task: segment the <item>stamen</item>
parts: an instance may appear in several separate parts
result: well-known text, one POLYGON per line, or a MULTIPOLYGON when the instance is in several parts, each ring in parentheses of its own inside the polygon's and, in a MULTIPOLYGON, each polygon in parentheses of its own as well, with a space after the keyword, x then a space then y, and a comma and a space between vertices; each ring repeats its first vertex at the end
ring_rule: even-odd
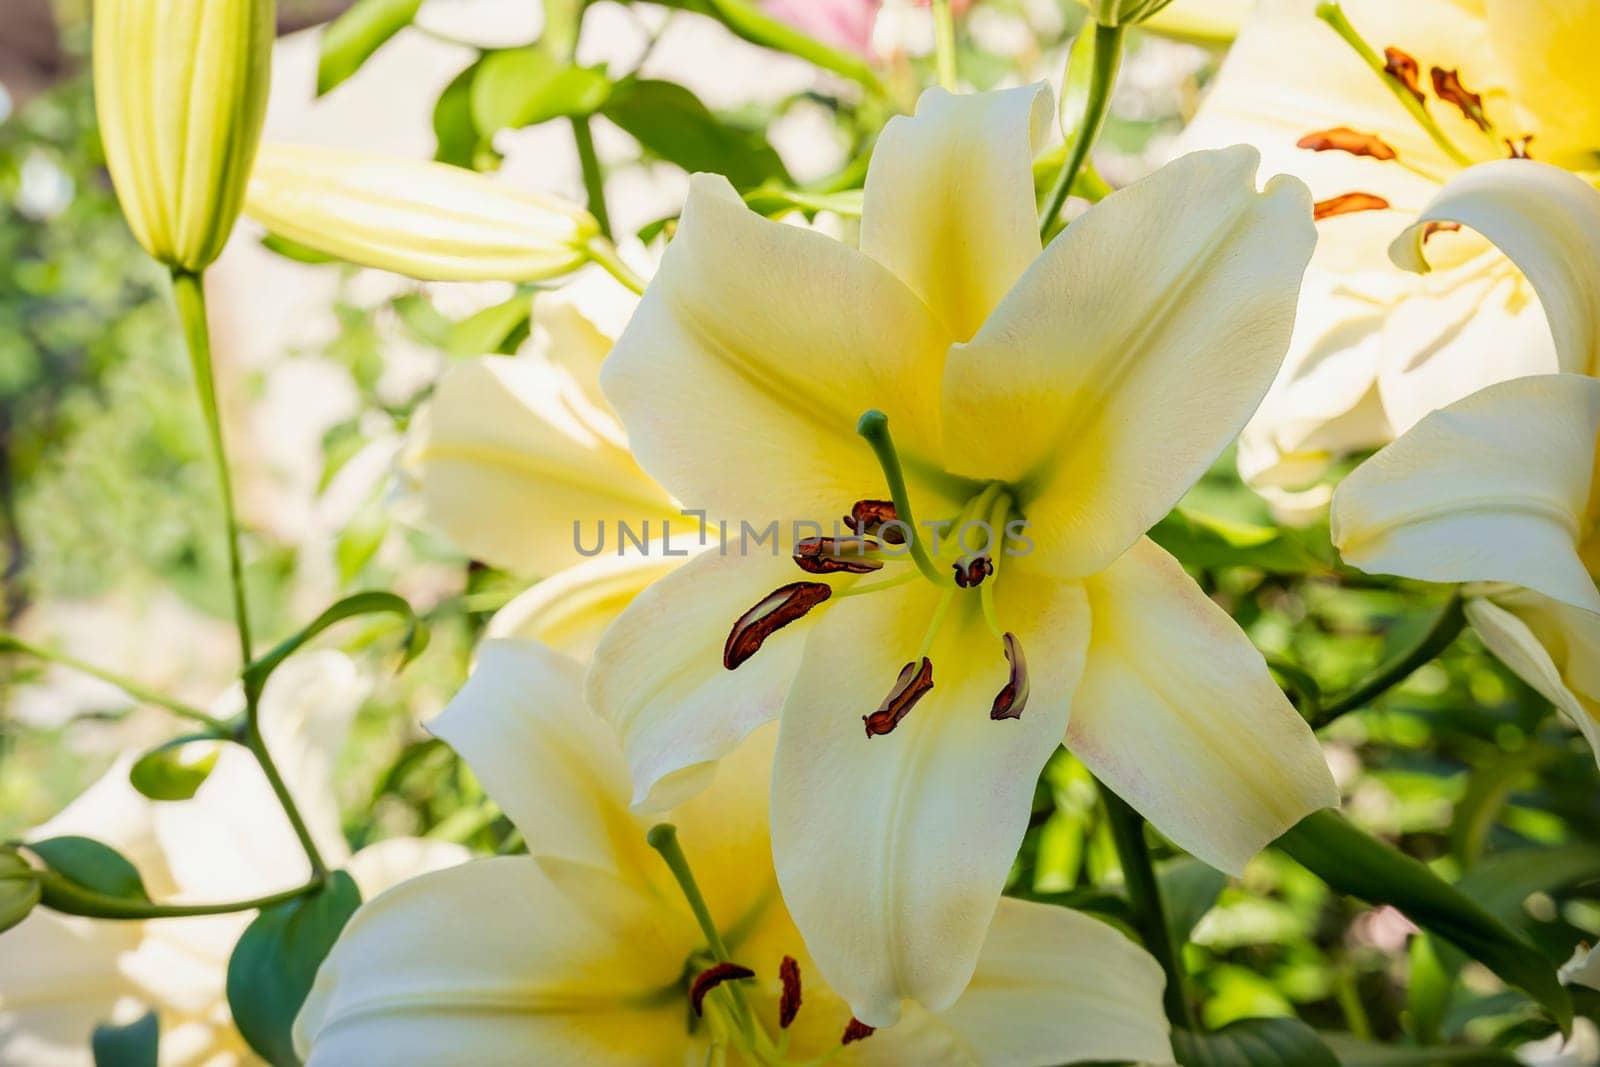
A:
POLYGON ((703 1016, 703 999, 714 989, 725 981, 746 979, 754 976, 754 971, 741 965, 729 961, 716 964, 697 975, 690 986, 690 1004, 696 1016, 703 1016))
POLYGON ((892 500, 858 500, 843 520, 845 526, 860 536, 877 536, 885 543, 898 545, 905 543, 905 535, 899 524, 899 515, 892 500))
POLYGON ((867 1025, 852 1016, 843 1033, 840 1040, 840 1045, 847 1045, 871 1036, 875 1032, 875 1028, 867 1025))
POLYGON ((1365 211, 1389 209, 1391 204, 1384 198, 1375 194, 1357 191, 1343 194, 1326 200, 1319 201, 1314 204, 1313 219, 1317 221, 1340 215, 1365 211))
POLYGON ((858 421, 857 431, 872 447, 886 478, 896 514, 905 527, 912 556, 919 570, 935 585, 947 586, 951 581, 934 566, 921 537, 917 535, 915 521, 912 514, 900 460, 889 431, 888 418, 883 412, 873 409, 864 413, 858 421))
POLYGON ((1492 128, 1484 110, 1482 95, 1468 91, 1460 80, 1458 70, 1454 69, 1446 71, 1443 67, 1433 66, 1430 73, 1435 94, 1441 99, 1455 106, 1483 132, 1489 133, 1492 128))
POLYGON ((780 1028, 786 1029, 792 1024, 801 1006, 801 977, 797 961, 793 957, 785 955, 779 964, 779 975, 782 987, 779 1009, 779 1018, 780 1028))
POLYGON ((990 714, 991 720, 1012 719, 1020 718, 1029 697, 1030 687, 1025 658, 1019 641, 1012 632, 1007 631, 1002 638, 1005 655, 1010 668, 1009 680, 994 699, 990 714))
POLYGON ((1462 228, 1461 224, 1453 222, 1437 221, 1431 221, 1424 226, 1422 239, 1424 243, 1437 233, 1448 232, 1459 232, 1462 228))
POLYGON ((1297 147, 1317 151, 1337 150, 1358 156, 1370 157, 1380 161, 1389 161, 1397 158, 1396 150, 1375 135, 1361 133, 1350 128, 1341 126, 1307 134, 1297 142, 1297 147))
POLYGON ((832 588, 825 583, 801 581, 785 585, 769 594, 736 620, 725 643, 723 662, 726 669, 735 670, 759 651, 765 640, 778 630, 797 620, 831 596, 832 588))
POLYGON ((1509 154, 1507 158, 1528 160, 1533 158, 1529 152, 1529 145, 1533 139, 1533 135, 1525 135, 1515 141, 1509 138, 1503 139, 1509 154))
POLYGON ((1390 45, 1384 49, 1385 61, 1384 72, 1414 97, 1418 104, 1425 106, 1425 95, 1420 86, 1420 67, 1418 61, 1407 53, 1390 45))
POLYGON ((795 562, 801 569, 814 574, 838 573, 865 574, 881 569, 884 564, 882 560, 869 557, 879 549, 877 542, 863 537, 847 538, 811 537, 799 540, 793 557, 795 562))
POLYGON ((959 588, 970 588, 978 586, 986 578, 994 573, 995 569, 992 559, 987 555, 979 555, 968 559, 958 560, 953 564, 955 583, 959 588))
POLYGON ((862 718, 868 738, 889 734, 912 709, 933 687, 931 660, 924 655, 920 660, 908 663, 901 670, 893 688, 875 712, 862 718))

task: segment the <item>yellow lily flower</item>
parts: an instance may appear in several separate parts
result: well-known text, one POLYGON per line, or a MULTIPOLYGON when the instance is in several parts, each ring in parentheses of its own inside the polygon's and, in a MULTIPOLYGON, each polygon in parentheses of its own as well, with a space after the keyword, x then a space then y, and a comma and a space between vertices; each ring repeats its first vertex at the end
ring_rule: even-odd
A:
MULTIPOLYGON (((1595 0, 1345 0, 1346 32, 1370 51, 1367 59, 1317 14, 1317 0, 1266 0, 1247 22, 1181 145, 1192 148, 1245 142, 1261 149, 1267 170, 1296 174, 1308 183, 1318 204, 1320 244, 1307 278, 1301 321, 1280 377, 1241 440, 1240 467, 1245 479, 1288 510, 1314 516, 1328 494, 1303 495, 1341 455, 1386 444, 1427 413, 1489 384, 1525 374, 1600 371, 1597 363, 1569 363, 1553 346, 1545 314, 1513 248, 1501 241, 1502 254, 1476 233, 1445 222, 1425 232, 1433 272, 1422 278, 1402 273, 1385 255, 1391 237, 1491 161, 1525 155, 1572 173, 1571 186, 1589 185, 1600 160, 1600 88, 1591 55, 1600 44, 1600 3, 1595 0)), ((1506 197, 1533 195, 1552 184, 1511 167, 1495 168, 1506 197)))
POLYGON ((273 0, 95 0, 93 15, 93 73, 98 120, 110 173, 125 215, 138 242, 157 260, 176 269, 197 273, 219 256, 236 221, 265 116, 275 24, 273 0))
MULTIPOLYGON (((160 1016, 162 1067, 258 1061, 232 1024, 225 993, 226 969, 234 945, 255 913, 141 921, 109 921, 70 916, 39 908, 0 941, 0 1062, 48 1066, 90 1064, 90 1035, 103 1022, 127 1023, 152 1009, 160 1016)), ((175 903, 207 903, 265 895, 302 884, 310 873, 303 851, 254 759, 239 746, 222 746, 210 775, 191 800, 154 802, 137 792, 127 781, 132 757, 120 758, 104 776, 51 820, 28 835, 30 841, 78 834, 108 843, 134 862, 154 899, 175 903)), ((350 854, 342 833, 333 790, 333 762, 366 688, 353 662, 338 652, 316 652, 289 660, 269 681, 262 700, 262 730, 325 858, 346 867, 367 897, 410 877, 466 860, 466 849, 446 842, 396 837, 350 854)), ((217 714, 232 715, 243 705, 238 691, 218 703, 217 714)))
POLYGON ((444 1062, 660 1064, 719 1063, 1043 1064, 1106 1059, 1172 1063, 1160 998, 1164 977, 1153 959, 1110 926, 1063 908, 1009 900, 999 909, 970 988, 945 1012, 910 1011, 897 1027, 873 1032, 853 1021, 847 1004, 821 981, 778 893, 767 832, 772 743, 770 729, 730 757, 715 787, 669 814, 682 845, 660 855, 645 843, 652 821, 631 814, 628 770, 611 730, 582 706, 582 669, 576 662, 531 642, 489 641, 468 684, 430 728, 459 751, 526 838, 530 855, 487 859, 414 879, 362 906, 320 970, 296 1025, 296 1046, 310 1066, 369 1062, 428 1065, 444 1062), (663 857, 684 858, 705 925, 694 916, 685 882, 663 857))
POLYGON ((1253 150, 1196 153, 1107 198, 1041 252, 1032 186, 1033 139, 1048 127, 1050 96, 1032 87, 963 97, 935 90, 883 131, 867 177, 860 249, 755 216, 720 177, 695 175, 679 232, 601 375, 642 465, 688 505, 727 519, 727 548, 703 552, 639 595, 600 641, 587 682, 590 702, 620 730, 641 810, 671 806, 708 782, 716 762, 762 722, 781 717, 774 781, 773 842, 783 891, 825 978, 870 1025, 891 1025, 907 999, 941 1011, 965 989, 1027 821, 1037 772, 1062 741, 1176 843, 1228 871, 1337 793, 1310 730, 1289 705, 1245 636, 1145 534, 1243 426, 1274 374, 1288 340, 1299 280, 1313 245, 1309 198, 1293 178, 1256 188, 1253 150), (958 546, 954 531, 981 519, 992 536, 958 546))
POLYGON ((333 257, 426 280, 490 280, 537 281, 570 273, 588 261, 587 244, 600 233, 597 222, 586 211, 557 197, 519 189, 466 169, 429 161, 412 160, 306 145, 262 145, 245 199, 245 212, 277 234, 333 257))

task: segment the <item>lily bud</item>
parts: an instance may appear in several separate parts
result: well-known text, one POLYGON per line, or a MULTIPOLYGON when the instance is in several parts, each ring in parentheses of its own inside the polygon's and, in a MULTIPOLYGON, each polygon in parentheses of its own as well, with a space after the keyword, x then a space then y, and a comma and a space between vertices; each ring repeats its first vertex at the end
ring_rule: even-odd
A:
POLYGON ((600 233, 597 221, 585 210, 559 198, 519 189, 467 169, 444 164, 301 145, 264 145, 249 184, 245 212, 277 234, 322 253, 357 264, 389 270, 423 280, 496 280, 531 282, 566 274, 588 261, 587 244, 600 233))
POLYGON ((100 129, 110 173, 125 216, 136 238, 155 259, 176 269, 198 272, 218 257, 238 216, 265 116, 275 24, 274 0, 94 0, 93 74, 100 129))

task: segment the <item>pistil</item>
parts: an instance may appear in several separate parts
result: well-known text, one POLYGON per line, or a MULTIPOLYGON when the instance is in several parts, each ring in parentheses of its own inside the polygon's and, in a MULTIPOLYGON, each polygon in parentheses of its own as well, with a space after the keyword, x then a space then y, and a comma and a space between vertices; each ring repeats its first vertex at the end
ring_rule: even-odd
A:
POLYGON ((887 414, 873 408, 862 415, 858 421, 857 432, 871 445, 885 476, 898 520, 905 526, 909 548, 918 568, 931 583, 940 586, 953 585, 953 579, 938 570, 929 554, 923 538, 918 534, 904 478, 901 462, 890 433, 887 414))

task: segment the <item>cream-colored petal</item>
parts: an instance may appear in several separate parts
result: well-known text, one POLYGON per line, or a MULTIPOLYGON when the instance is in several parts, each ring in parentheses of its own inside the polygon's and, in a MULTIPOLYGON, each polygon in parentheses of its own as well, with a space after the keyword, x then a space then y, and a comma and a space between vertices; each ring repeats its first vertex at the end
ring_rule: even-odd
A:
POLYGON ((554 873, 525 856, 477 861, 410 880, 364 905, 351 920, 321 969, 296 1023, 296 1046, 308 1063, 319 1067, 369 1062, 424 1066, 470 1059, 483 1064, 631 1063, 681 1067, 688 1044, 682 997, 670 995, 696 939, 684 917, 602 871, 569 863, 554 873))
POLYGON ((1577 607, 1600 612, 1600 595, 1578 552, 1592 528, 1591 495, 1600 425, 1600 381, 1575 375, 1548 375, 1501 382, 1430 415, 1350 475, 1336 492, 1332 510, 1332 536, 1345 561, 1364 570, 1441 582, 1500 581, 1524 586, 1577 607))
POLYGON ((944 381, 945 434, 952 471, 1016 482, 1041 564, 1066 577, 1082 577, 1105 567, 1168 511, 1242 428, 1272 382, 1289 344, 1300 282, 1315 239, 1305 187, 1292 179, 1276 179, 1257 192, 1255 151, 1242 147, 1191 154, 1107 198, 1068 228, 1029 269, 972 341, 952 348, 944 381))
POLYGON ((440 531, 468 555, 513 572, 530 575, 551 574, 597 550, 614 553, 622 544, 622 524, 644 541, 662 536, 663 523, 671 523, 679 536, 692 535, 696 522, 682 516, 668 494, 641 470, 628 451, 626 438, 608 410, 597 407, 575 373, 545 358, 487 356, 462 363, 443 378, 414 430, 402 464, 418 492, 422 523, 440 531))
POLYGON ((642 811, 657 811, 680 802, 709 783, 717 761, 756 728, 777 715, 798 666, 805 636, 831 605, 825 602, 770 636, 755 655, 730 672, 724 665, 723 648, 736 621, 767 595, 791 582, 824 580, 801 571, 787 555, 733 541, 726 554, 713 546, 638 595, 599 641, 587 679, 587 697, 594 710, 617 729, 632 775, 634 804, 642 811))
POLYGON ((891 118, 879 137, 866 178, 860 247, 906 283, 943 322, 953 339, 969 340, 1041 250, 1031 160, 1049 125, 1052 103, 1046 86, 1036 85, 987 93, 953 94, 934 87, 920 97, 915 115, 891 118))
POLYGON ((81 1067, 89 1062, 89 1036, 96 1025, 110 1017, 119 1000, 136 995, 141 990, 118 967, 119 958, 136 950, 144 936, 146 924, 99 921, 66 916, 40 908, 0 938, 0 1062, 11 1064, 39 1064, 43 1067, 81 1067))
POLYGON ((859 1044, 858 1062, 889 1065, 911 1063, 947 1065, 1011 1064, 1024 1067, 1091 1061, 1174 1063, 1162 1000, 1165 975, 1152 957, 1113 927, 1070 909, 1011 899, 1001 899, 971 983, 955 1003, 937 1014, 912 1006, 898 1024, 859 1044))
POLYGON ((1507 79, 1535 138, 1535 154, 1575 168, 1594 169, 1600 150, 1600 67, 1595 62, 1595 45, 1600 39, 1600 6, 1590 0, 1487 0, 1487 15, 1496 54, 1507 73, 1507 79))
POLYGON ((1399 266, 1418 272, 1428 271, 1425 244, 1429 222, 1463 223, 1491 240, 1527 275, 1545 309, 1562 371, 1600 374, 1600 197, 1600 193, 1584 179, 1555 167, 1529 160, 1503 160, 1472 167, 1449 182, 1393 245, 1390 253, 1399 266))
POLYGON ((1232 619, 1206 596, 1171 556, 1146 538, 1105 571, 1087 581, 1093 633, 1083 680, 1074 698, 1066 745, 1094 774, 1175 843, 1212 866, 1237 875, 1256 852, 1314 810, 1338 804, 1338 793, 1312 732, 1273 681, 1261 656, 1232 619))
POLYGON ((799 674, 783 710, 773 785, 773 850, 785 898, 825 981, 850 1003, 857 1017, 874 1027, 894 1023, 906 998, 938 1011, 955 1003, 973 973, 999 895, 1027 824, 1035 779, 1062 736, 1087 637, 1084 594, 1079 584, 1032 577, 1008 582, 1002 570, 995 595, 998 617, 1021 640, 1030 672, 1031 694, 1019 719, 990 720, 991 704, 1008 680, 1007 661, 970 595, 957 600, 930 647, 934 686, 889 735, 867 737, 862 721, 889 694, 904 664, 913 661, 940 594, 926 583, 844 600, 819 622, 808 641, 799 674))
POLYGON ((611 550, 560 571, 534 585, 501 608, 489 621, 486 637, 540 642, 583 663, 589 660, 606 629, 639 593, 683 564, 685 557, 676 554, 691 547, 700 550, 696 537, 680 544, 675 532, 669 542, 652 544, 645 554, 630 549, 623 555, 611 550))
POLYGON ((1562 712, 1570 723, 1582 732, 1600 760, 1600 617, 1526 590, 1508 590, 1489 597, 1476 597, 1467 601, 1466 612, 1475 632, 1494 655, 1562 712))
POLYGON ((696 174, 678 231, 653 282, 601 372, 604 391, 622 417, 639 462, 688 506, 761 529, 773 521, 832 519, 863 498, 885 496, 884 478, 869 448, 854 431, 860 415, 871 407, 886 411, 912 477, 939 458, 938 375, 949 340, 925 306, 895 277, 867 256, 818 233, 762 219, 747 209, 723 177, 696 174))

